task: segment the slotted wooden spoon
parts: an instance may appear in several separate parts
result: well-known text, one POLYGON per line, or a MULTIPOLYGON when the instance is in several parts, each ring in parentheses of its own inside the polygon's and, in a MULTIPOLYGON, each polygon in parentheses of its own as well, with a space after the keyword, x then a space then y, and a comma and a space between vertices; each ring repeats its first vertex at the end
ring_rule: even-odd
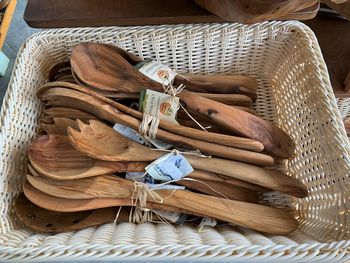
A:
MULTIPOLYGON (((77 120, 77 126, 80 130, 76 130, 71 127, 67 127, 70 143, 78 150, 94 158, 111 161, 152 161, 164 155, 164 152, 156 151, 132 141, 125 137, 106 125, 96 120, 91 120, 89 124, 85 124, 77 120)), ((204 158, 188 155, 186 157, 193 167, 197 169, 218 173, 229 176, 265 187, 300 197, 307 196, 307 191, 304 185, 297 180, 281 173, 275 170, 270 170, 247 164, 234 161, 216 158, 204 158)))
MULTIPOLYGON (((120 207, 111 207, 92 210, 77 212, 56 212, 44 209, 30 202, 22 192, 16 199, 14 203, 14 212, 22 223, 32 230, 43 233, 58 233, 74 231, 89 227, 100 225, 113 222, 120 207)), ((120 212, 116 222, 129 222, 129 217, 130 207, 124 207, 120 212)))
MULTIPOLYGON (((168 205, 184 209, 200 216, 205 215, 209 217, 236 224, 256 230, 268 233, 284 235, 289 234, 297 228, 298 224, 296 220, 286 211, 280 209, 249 203, 192 193, 192 192, 180 190, 159 190, 155 191, 162 197, 162 205, 168 205)), ((49 179, 37 177, 27 176, 31 184, 42 191, 62 197, 68 197, 72 199, 97 198, 104 197, 131 198, 134 191, 134 184, 130 181, 114 176, 103 176, 67 181, 57 181, 49 179)), ((152 202, 157 202, 149 195, 147 195, 147 201, 152 202)))

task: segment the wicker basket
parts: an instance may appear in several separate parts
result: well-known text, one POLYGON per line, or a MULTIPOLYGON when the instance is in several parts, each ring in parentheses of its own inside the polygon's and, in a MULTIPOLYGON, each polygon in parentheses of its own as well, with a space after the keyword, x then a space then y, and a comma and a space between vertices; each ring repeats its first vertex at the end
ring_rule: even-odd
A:
POLYGON ((36 34, 26 41, 19 53, 8 90, 3 103, 0 122, 1 131, 0 228, 0 261, 95 260, 189 260, 203 260, 270 261, 327 261, 344 260, 350 257, 349 244, 349 200, 350 149, 336 101, 331 90, 328 74, 314 34, 304 25, 298 22, 271 22, 247 26, 232 24, 213 24, 91 28, 51 30, 36 34), (297 143, 297 151, 294 158, 284 163, 281 167, 291 176, 297 177, 307 185, 310 195, 305 199, 292 199, 276 192, 268 193, 264 199, 277 206, 289 207, 295 211, 300 224, 300 230, 287 237, 266 235, 235 226, 225 225, 215 228, 205 228, 202 233, 189 226, 171 227, 166 224, 150 224, 135 225, 130 223, 110 224, 74 232, 51 235, 34 233, 22 227, 16 220, 11 208, 13 198, 20 192, 26 170, 26 148, 36 133, 41 104, 35 96, 36 89, 47 80, 47 73, 52 64, 67 59, 73 47, 84 40, 117 45, 144 58, 155 58, 169 65, 179 72, 210 73, 238 73, 257 77, 259 83, 258 98, 255 107, 257 112, 288 132, 297 143))

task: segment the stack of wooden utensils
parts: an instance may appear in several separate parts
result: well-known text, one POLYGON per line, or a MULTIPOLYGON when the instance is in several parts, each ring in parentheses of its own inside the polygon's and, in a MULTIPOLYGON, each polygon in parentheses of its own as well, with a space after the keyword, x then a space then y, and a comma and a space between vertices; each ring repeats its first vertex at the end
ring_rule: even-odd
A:
MULTIPOLYGON (((43 232, 56 232, 69 231, 114 221, 116 216, 118 222, 128 221, 133 206, 140 206, 141 202, 135 195, 137 185, 133 181, 124 178, 127 172, 145 172, 146 165, 168 153, 155 150, 123 136, 112 128, 116 122, 138 131, 144 114, 130 106, 138 99, 141 89, 146 88, 164 93, 163 85, 145 76, 134 67, 141 59, 117 47, 103 44, 83 43, 74 48, 69 62, 54 65, 49 76, 50 81, 38 89, 37 96, 45 105, 40 121, 41 130, 28 149, 28 174, 23 189, 24 194, 19 197, 15 205, 15 210, 20 220, 32 229, 43 232)), ((152 211, 154 220, 158 220, 158 211, 174 212, 191 216, 191 220, 202 217, 213 218, 220 222, 227 222, 267 233, 285 235, 294 231, 299 224, 288 210, 262 205, 259 201, 260 194, 269 191, 279 191, 298 198, 307 197, 307 189, 300 181, 273 168, 275 164, 294 155, 295 145, 292 140, 284 131, 256 115, 250 107, 256 98, 257 81, 250 77, 230 75, 205 75, 185 74, 175 76, 173 86, 185 85, 185 89, 177 95, 187 112, 204 126, 212 126, 206 131, 201 129, 184 110, 179 110, 177 120, 180 125, 160 120, 156 138, 173 145, 173 149, 197 150, 212 158, 183 154, 195 170, 183 179, 170 183, 174 185, 186 186, 185 190, 162 189, 150 190, 146 187, 146 207, 152 211)))

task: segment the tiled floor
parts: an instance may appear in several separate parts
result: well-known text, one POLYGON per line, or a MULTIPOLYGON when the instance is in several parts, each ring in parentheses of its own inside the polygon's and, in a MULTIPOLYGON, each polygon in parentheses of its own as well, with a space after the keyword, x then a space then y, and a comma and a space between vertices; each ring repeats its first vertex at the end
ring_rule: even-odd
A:
POLYGON ((17 0, 17 5, 15 13, 13 18, 2 50, 10 60, 10 63, 5 76, 2 78, 0 78, 0 105, 2 105, 2 101, 8 85, 11 76, 12 70, 16 57, 18 51, 22 44, 28 37, 34 33, 38 32, 40 30, 31 28, 27 25, 23 19, 23 15, 27 0, 17 0))

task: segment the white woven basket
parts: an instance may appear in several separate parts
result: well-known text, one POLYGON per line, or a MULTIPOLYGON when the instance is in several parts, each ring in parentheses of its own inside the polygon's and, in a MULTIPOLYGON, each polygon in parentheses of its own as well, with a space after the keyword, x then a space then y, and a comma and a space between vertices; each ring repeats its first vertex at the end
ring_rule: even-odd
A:
POLYGON ((249 26, 234 24, 213 24, 91 28, 51 30, 36 34, 26 41, 19 53, 8 90, 3 103, 0 122, 1 131, 0 224, 0 261, 23 261, 132 260, 204 260, 269 261, 287 262, 298 261, 342 261, 350 257, 349 244, 349 193, 350 149, 341 118, 330 85, 328 74, 314 34, 300 22, 270 22, 249 26), (278 193, 269 193, 265 198, 276 205, 295 209, 301 229, 288 237, 266 235, 234 226, 227 225, 216 228, 206 228, 199 234, 195 228, 187 226, 173 228, 165 224, 149 224, 137 225, 126 223, 116 225, 108 224, 95 228, 90 228, 79 231, 52 235, 34 233, 20 226, 11 211, 12 200, 20 192, 26 170, 26 149, 37 131, 37 122, 41 106, 35 95, 36 89, 46 81, 49 67, 55 63, 67 59, 73 47, 83 41, 110 43, 126 49, 143 58, 154 58, 162 61, 179 72, 212 73, 238 73, 257 77, 259 83, 258 98, 255 106, 258 113, 288 132, 297 143, 297 151, 294 158, 282 165, 289 175, 297 177, 308 186, 310 196, 304 200, 291 199, 278 193))

